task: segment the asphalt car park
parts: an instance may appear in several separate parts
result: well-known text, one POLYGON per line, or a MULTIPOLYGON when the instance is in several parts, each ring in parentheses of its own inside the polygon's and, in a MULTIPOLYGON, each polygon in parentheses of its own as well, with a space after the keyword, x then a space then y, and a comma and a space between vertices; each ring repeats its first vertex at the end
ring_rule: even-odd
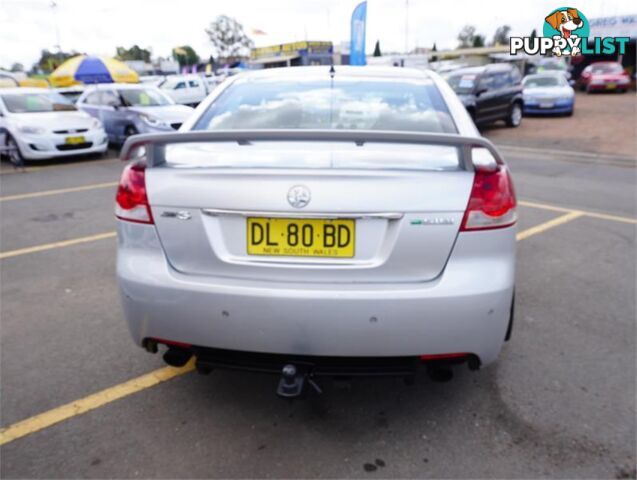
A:
MULTIPOLYGON (((502 122, 488 126, 483 133, 497 143, 522 147, 540 148, 554 150, 567 155, 572 152, 596 155, 602 154, 604 161, 608 162, 617 156, 634 157, 635 147, 634 137, 635 95, 631 93, 622 94, 613 92, 588 94, 581 92, 576 92, 573 117, 556 114, 525 116, 520 126, 513 134, 502 122)), ((575 155, 582 159, 583 155, 575 155)))
POLYGON ((459 368, 452 382, 434 383, 423 374, 412 387, 397 379, 372 379, 350 382, 321 382, 325 394, 287 403, 274 395, 277 377, 218 371, 207 377, 195 374, 190 364, 181 370, 163 366, 160 355, 149 355, 132 343, 122 314, 115 282, 114 190, 123 165, 115 157, 29 164, 24 172, 3 163, 0 173, 1 405, 2 478, 261 477, 455 477, 476 478, 493 477, 630 478, 635 476, 635 162, 627 118, 636 111, 634 95, 578 95, 573 118, 525 119, 519 129, 491 128, 484 133, 497 143, 511 168, 520 202, 515 328, 497 363, 476 373, 459 368), (594 143, 585 127, 600 117, 594 134, 603 137, 594 143), (605 130, 615 132, 615 142, 603 138, 605 130))

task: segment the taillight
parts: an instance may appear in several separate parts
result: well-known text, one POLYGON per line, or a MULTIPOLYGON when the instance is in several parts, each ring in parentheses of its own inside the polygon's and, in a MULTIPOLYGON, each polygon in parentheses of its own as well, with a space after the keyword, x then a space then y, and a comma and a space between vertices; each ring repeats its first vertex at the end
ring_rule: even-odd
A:
POLYGON ((191 348, 193 344, 186 343, 170 340, 168 340, 160 338, 152 338, 155 342, 167 345, 167 346, 171 346, 185 348, 191 348))
POLYGON ((132 164, 126 166, 123 171, 117 191, 115 213, 116 217, 122 220, 140 223, 153 224, 153 219, 148 200, 145 183, 145 166, 142 164, 132 164))
POLYGON ((498 164, 492 168, 486 168, 476 167, 474 180, 470 197, 460 230, 466 231, 502 228, 513 225, 517 221, 516 204, 516 199, 512 181, 505 165, 498 164))
POLYGON ((421 355, 420 358, 421 361, 429 361, 446 360, 459 359, 468 357, 470 355, 467 353, 449 353, 445 354, 421 355))

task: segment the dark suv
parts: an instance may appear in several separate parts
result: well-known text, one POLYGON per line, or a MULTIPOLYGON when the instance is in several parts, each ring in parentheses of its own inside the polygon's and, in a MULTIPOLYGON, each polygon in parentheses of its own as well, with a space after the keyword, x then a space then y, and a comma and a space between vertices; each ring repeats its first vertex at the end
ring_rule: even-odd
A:
POLYGON ((446 77, 449 84, 459 97, 477 125, 489 123, 499 120, 504 120, 509 127, 519 127, 522 117, 522 109, 523 105, 521 75, 516 66, 508 64, 492 64, 484 66, 467 68, 455 70, 446 77))

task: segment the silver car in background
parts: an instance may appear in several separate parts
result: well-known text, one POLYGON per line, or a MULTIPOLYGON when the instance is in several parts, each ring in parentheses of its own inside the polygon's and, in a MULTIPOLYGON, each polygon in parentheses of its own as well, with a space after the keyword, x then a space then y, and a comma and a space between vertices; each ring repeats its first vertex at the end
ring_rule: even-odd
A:
POLYGON ((129 136, 141 133, 148 133, 169 132, 179 129, 195 110, 191 107, 176 104, 171 98, 154 86, 143 84, 107 84, 88 87, 76 101, 77 108, 100 120, 103 125, 111 143, 119 144, 124 142, 129 136))
POLYGON ((423 364, 437 378, 450 378, 450 364, 465 363, 473 370, 494 361, 511 332, 514 293, 516 200, 508 169, 491 143, 481 137, 457 96, 436 73, 397 68, 291 67, 248 73, 229 78, 205 100, 178 133, 131 136, 122 150, 122 159, 131 161, 124 169, 117 195, 118 252, 117 273, 125 315, 135 342, 155 353, 159 344, 168 346, 164 358, 170 365, 184 365, 194 354, 198 371, 206 373, 217 367, 280 373, 279 395, 298 396, 305 384, 322 375, 411 375, 423 364))

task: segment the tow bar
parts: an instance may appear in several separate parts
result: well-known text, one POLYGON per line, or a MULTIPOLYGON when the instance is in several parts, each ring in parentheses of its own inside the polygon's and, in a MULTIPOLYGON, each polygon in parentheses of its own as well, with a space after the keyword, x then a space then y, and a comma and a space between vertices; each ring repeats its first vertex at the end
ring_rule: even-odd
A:
POLYGON ((306 381, 314 390, 317 394, 322 394, 322 390, 318 385, 306 371, 302 371, 292 364, 286 364, 282 369, 277 391, 277 395, 284 398, 298 398, 303 394, 306 381))

